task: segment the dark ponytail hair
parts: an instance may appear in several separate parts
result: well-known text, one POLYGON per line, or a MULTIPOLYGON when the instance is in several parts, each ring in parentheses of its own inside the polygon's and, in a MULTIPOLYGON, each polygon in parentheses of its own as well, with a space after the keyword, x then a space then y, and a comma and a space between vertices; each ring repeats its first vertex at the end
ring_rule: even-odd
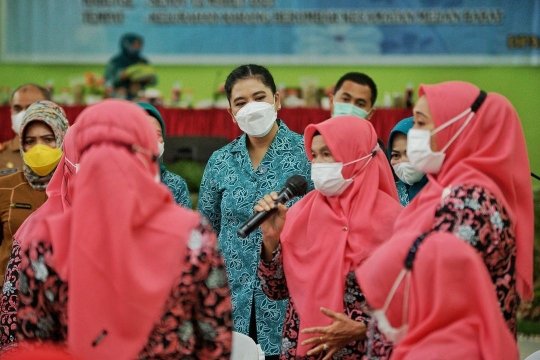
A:
POLYGON ((251 78, 256 78, 261 81, 264 85, 270 88, 273 94, 277 93, 276 92, 276 86, 273 78, 270 72, 264 67, 259 65, 253 64, 245 64, 247 65, 242 65, 233 70, 228 76, 225 83, 225 89, 227 98, 230 104, 230 99, 233 86, 240 80, 251 78))

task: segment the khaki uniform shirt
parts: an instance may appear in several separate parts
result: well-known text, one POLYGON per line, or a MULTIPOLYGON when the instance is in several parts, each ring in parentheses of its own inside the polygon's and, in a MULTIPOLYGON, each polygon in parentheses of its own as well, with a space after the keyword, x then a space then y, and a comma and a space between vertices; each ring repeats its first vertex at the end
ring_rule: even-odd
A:
POLYGON ((0 219, 2 226, 2 238, 0 244, 0 280, 3 285, 4 276, 11 253, 13 241, 13 236, 18 229, 25 220, 31 214, 46 201, 47 197, 46 192, 33 189, 26 180, 23 172, 17 172, 17 173, 0 177, 0 219))
POLYGON ((0 177, 6 175, 19 171, 23 171, 23 162, 19 146, 19 136, 17 135, 12 139, 7 141, 0 144, 0 177))

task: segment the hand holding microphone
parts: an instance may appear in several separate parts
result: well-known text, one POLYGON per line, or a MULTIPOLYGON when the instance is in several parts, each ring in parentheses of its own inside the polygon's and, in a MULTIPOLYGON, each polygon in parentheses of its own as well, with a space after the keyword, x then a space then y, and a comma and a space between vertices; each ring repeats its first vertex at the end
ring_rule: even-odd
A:
POLYGON ((307 181, 300 175, 293 175, 288 179, 283 187, 277 195, 276 193, 273 199, 271 195, 266 195, 265 197, 268 201, 261 200, 258 205, 255 206, 256 210, 262 210, 255 214, 249 219, 237 230, 237 234, 242 238, 246 237, 258 227, 272 214, 277 211, 277 205, 285 203, 296 196, 301 196, 305 194, 307 190, 307 181), (256 207, 261 205, 261 208, 256 207))
POLYGON ((287 208, 283 203, 278 202, 278 193, 274 191, 264 196, 254 207, 255 213, 266 213, 270 214, 260 225, 263 236, 263 241, 268 244, 272 251, 276 248, 279 242, 280 235, 285 223, 287 208))

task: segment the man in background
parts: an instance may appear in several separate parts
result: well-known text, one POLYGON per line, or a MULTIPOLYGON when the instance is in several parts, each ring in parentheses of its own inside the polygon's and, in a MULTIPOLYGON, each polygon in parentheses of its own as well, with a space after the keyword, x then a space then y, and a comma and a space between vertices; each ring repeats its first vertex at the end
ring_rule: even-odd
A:
POLYGON ((354 115, 369 120, 373 113, 373 109, 377 96, 377 88, 375 82, 367 74, 356 72, 349 72, 342 76, 338 81, 335 86, 333 94, 329 96, 330 105, 330 109, 333 117, 341 115, 354 115))
POLYGON ((13 138, 0 144, 0 176, 10 174, 22 170, 22 157, 20 153, 20 127, 28 107, 35 102, 43 100, 51 100, 49 92, 45 88, 32 83, 19 86, 13 93, 10 100, 10 108, 12 124, 12 128, 15 134, 13 138))

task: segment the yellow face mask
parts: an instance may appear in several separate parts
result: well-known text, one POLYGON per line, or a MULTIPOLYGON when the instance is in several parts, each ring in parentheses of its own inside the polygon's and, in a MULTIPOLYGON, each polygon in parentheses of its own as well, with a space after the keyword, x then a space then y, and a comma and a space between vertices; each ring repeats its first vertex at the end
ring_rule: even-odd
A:
POLYGON ((58 148, 52 148, 46 145, 41 144, 37 144, 31 148, 31 149, 24 153, 23 159, 26 164, 37 174, 41 176, 45 176, 52 172, 55 168, 59 162, 62 156, 62 150, 58 148))

